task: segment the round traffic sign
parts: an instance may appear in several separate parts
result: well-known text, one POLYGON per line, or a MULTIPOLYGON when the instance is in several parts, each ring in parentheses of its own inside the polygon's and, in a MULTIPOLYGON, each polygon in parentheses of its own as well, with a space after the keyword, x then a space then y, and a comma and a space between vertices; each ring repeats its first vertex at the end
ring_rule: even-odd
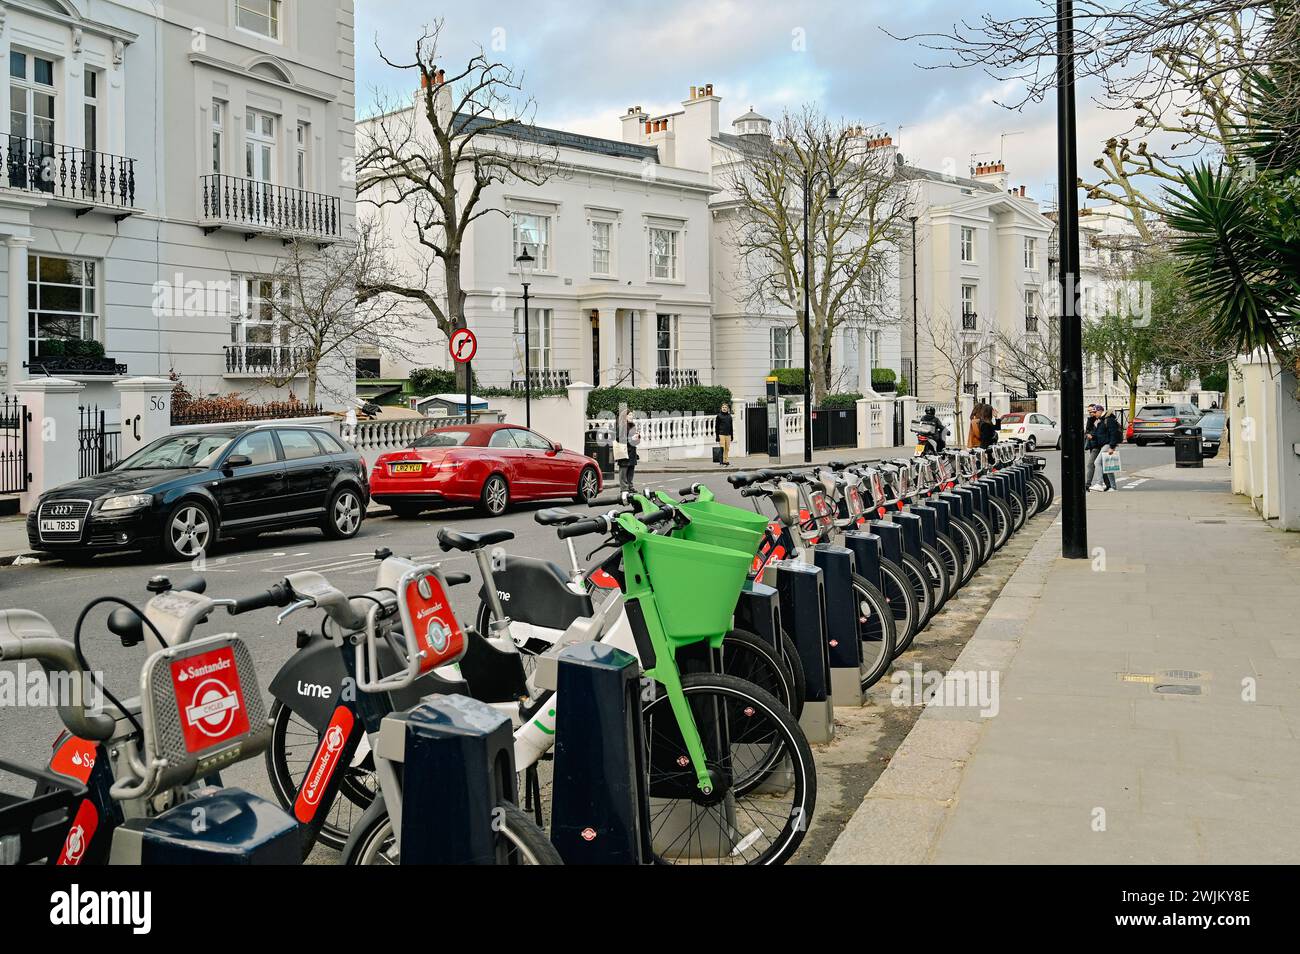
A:
POLYGON ((477 348, 476 338, 472 331, 467 328, 462 328, 455 331, 449 340, 449 348, 450 354, 454 361, 461 363, 469 362, 475 355, 477 348))

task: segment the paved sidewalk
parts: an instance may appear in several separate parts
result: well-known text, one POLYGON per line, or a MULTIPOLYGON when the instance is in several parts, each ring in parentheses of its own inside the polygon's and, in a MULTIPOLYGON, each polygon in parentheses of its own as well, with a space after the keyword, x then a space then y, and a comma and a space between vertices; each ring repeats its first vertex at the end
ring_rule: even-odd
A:
POLYGON ((1279 533, 1260 523, 1244 499, 1229 494, 1227 462, 1213 461, 1203 470, 1157 469, 1158 488, 1088 496, 1091 560, 1061 560, 1059 525, 1045 534, 1008 584, 952 669, 999 674, 997 714, 984 719, 977 708, 929 706, 835 844, 827 863, 1292 863, 1300 854, 1300 593, 1300 536, 1279 533))

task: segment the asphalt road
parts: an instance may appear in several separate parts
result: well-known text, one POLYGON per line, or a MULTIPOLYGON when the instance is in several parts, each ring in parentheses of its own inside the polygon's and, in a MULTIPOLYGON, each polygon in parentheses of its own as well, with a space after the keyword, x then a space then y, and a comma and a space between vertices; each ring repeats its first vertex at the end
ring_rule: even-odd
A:
MULTIPOLYGON (((471 508, 442 510, 410 521, 387 516, 367 519, 358 537, 348 541, 328 541, 315 529, 267 534, 253 546, 224 544, 208 557, 204 568, 210 596, 243 597, 266 589, 289 572, 309 569, 322 573, 344 592, 363 592, 371 587, 375 572, 374 549, 385 546, 398 554, 433 561, 474 574, 474 582, 453 589, 453 606, 467 624, 477 611, 477 577, 471 556, 459 553, 443 554, 434 539, 440 526, 471 530, 506 527, 516 534, 505 547, 511 552, 566 562, 566 550, 552 530, 534 523, 533 512, 551 504, 519 505, 502 518, 484 518, 471 508)), ((143 604, 149 596, 144 584, 157 573, 181 580, 193 572, 189 564, 160 564, 137 553, 96 559, 90 566, 74 566, 55 559, 40 564, 0 567, 0 606, 29 608, 45 615, 60 633, 71 638, 76 619, 86 602, 100 595, 114 595, 143 604)), ((272 609, 233 618, 218 615, 205 627, 209 633, 232 627, 247 639, 264 687, 293 652, 294 630, 314 623, 304 612, 277 627, 272 609)), ((0 710, 0 755, 20 762, 45 764, 50 744, 62 726, 55 712, 47 708, 7 707, 0 710)), ((121 696, 137 695, 142 649, 124 649, 104 627, 107 609, 88 618, 82 641, 86 656, 121 696)), ((724 481, 722 474, 706 465, 697 473, 645 475, 650 487, 673 490, 696 480, 706 482, 722 502, 751 506, 724 481)), ((1171 447, 1125 448, 1123 452, 1126 471, 1173 461, 1171 447)), ((261 760, 235 765, 226 778, 269 796, 261 760)), ((1059 488, 1059 454, 1048 451, 1048 475, 1059 488)), ((579 556, 587 552, 579 539, 579 556)))

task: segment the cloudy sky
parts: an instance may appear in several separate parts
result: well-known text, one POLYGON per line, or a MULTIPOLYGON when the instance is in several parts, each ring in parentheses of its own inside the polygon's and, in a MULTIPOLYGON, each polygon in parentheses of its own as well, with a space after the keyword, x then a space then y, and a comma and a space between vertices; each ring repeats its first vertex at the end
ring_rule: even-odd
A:
MULTIPOLYGON (((619 115, 636 104, 653 114, 677 109, 692 85, 711 83, 720 98, 723 127, 751 106, 769 117, 811 101, 829 115, 890 132, 911 163, 965 173, 974 154, 980 161, 1004 157, 1012 185, 1026 184, 1031 195, 1051 202, 1055 197, 1054 101, 1009 111, 997 103, 1019 99, 1015 92, 980 72, 922 68, 937 63, 936 54, 886 36, 933 30, 986 12, 1002 17, 1039 8, 1033 0, 733 0, 496 1, 440 7, 415 0, 357 0, 358 113, 364 115, 379 96, 405 95, 414 75, 386 67, 376 48, 396 62, 410 62, 419 25, 438 15, 445 19, 443 48, 449 63, 461 61, 478 46, 523 73, 525 89, 537 102, 537 123, 612 138, 620 137, 619 115)), ((1120 131, 1121 119, 1079 97, 1080 166, 1086 169, 1107 136, 1120 131)))

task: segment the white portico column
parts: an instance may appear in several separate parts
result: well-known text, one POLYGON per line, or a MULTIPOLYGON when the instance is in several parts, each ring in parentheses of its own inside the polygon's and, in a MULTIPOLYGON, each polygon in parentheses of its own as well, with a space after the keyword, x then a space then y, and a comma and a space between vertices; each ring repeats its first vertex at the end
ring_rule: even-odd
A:
POLYGON ((637 316, 637 336, 636 347, 638 380, 634 386, 650 388, 656 386, 656 374, 658 367, 657 315, 654 309, 641 309, 631 313, 637 316))
POLYGON ((599 312, 599 356, 600 386, 609 387, 617 382, 619 375, 618 362, 616 317, 618 311, 613 307, 600 307, 599 312))
POLYGON ((8 249, 7 314, 7 386, 11 391, 15 384, 26 379, 23 367, 28 355, 28 264, 27 249, 33 239, 25 236, 9 236, 4 240, 8 249))

